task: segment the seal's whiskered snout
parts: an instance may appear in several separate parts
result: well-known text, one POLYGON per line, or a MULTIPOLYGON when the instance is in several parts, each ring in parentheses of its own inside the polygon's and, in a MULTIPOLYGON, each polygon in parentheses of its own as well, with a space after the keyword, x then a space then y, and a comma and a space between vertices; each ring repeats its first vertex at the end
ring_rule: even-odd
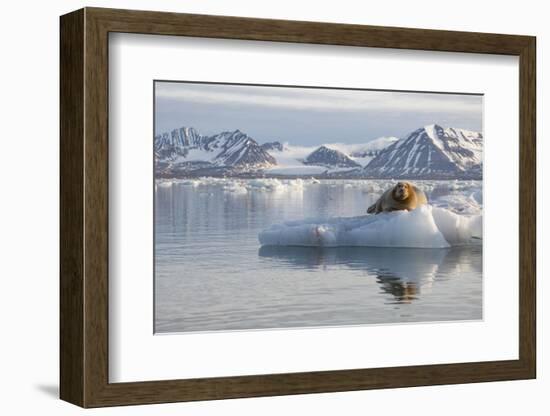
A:
POLYGON ((405 182, 398 182, 395 186, 393 190, 394 194, 394 198, 401 201, 406 200, 409 196, 409 184, 405 182))

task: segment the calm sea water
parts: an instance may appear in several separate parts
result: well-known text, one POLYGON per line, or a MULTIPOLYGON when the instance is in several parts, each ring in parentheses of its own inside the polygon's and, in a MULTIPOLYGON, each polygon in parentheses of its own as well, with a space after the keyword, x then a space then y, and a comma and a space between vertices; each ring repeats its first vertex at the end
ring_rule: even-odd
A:
POLYGON ((482 247, 439 249, 259 247, 258 232, 275 223, 311 217, 346 216, 364 215, 367 206, 379 195, 362 192, 346 184, 332 181, 294 189, 290 187, 276 191, 255 190, 237 193, 221 183, 196 186, 175 183, 170 186, 158 186, 155 192, 155 329, 156 333, 352 325, 482 319, 482 247))

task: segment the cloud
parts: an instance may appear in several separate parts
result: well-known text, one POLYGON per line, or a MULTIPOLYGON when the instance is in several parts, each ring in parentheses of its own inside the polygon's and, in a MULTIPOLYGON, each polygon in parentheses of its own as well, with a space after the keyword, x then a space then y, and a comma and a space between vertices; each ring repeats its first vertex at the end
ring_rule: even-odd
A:
POLYGON ((301 110, 335 112, 362 112, 369 111, 398 113, 403 112, 430 113, 443 113, 480 114, 482 110, 482 95, 448 94, 357 90, 301 88, 257 86, 241 86, 221 84, 206 84, 163 82, 157 82, 155 86, 157 103, 161 104, 163 100, 177 101, 183 103, 196 103, 214 105, 242 106, 275 108, 291 110, 301 110))

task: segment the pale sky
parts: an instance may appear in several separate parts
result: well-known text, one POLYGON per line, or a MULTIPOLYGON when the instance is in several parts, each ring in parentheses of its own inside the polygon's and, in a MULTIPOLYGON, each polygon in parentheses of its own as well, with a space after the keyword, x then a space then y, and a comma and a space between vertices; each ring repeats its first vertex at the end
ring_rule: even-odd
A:
POLYGON ((449 94, 381 91, 235 85, 173 82, 155 82, 155 135, 181 127, 194 127, 200 134, 211 135, 226 131, 241 130, 260 143, 277 140, 297 145, 314 145, 333 142, 354 143, 363 143, 381 136, 392 136, 401 137, 425 125, 437 123, 445 127, 454 127, 477 131, 482 131, 483 96, 479 95, 449 94))

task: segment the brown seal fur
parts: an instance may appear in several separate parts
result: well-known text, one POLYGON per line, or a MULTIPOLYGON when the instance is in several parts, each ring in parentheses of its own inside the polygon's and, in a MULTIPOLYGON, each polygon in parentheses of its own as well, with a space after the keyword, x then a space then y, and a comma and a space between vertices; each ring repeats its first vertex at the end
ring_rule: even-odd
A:
POLYGON ((368 213, 377 214, 381 212, 388 212, 398 210, 412 210, 421 205, 428 203, 425 193, 409 182, 398 182, 394 187, 385 191, 375 204, 371 205, 367 210, 368 213))

